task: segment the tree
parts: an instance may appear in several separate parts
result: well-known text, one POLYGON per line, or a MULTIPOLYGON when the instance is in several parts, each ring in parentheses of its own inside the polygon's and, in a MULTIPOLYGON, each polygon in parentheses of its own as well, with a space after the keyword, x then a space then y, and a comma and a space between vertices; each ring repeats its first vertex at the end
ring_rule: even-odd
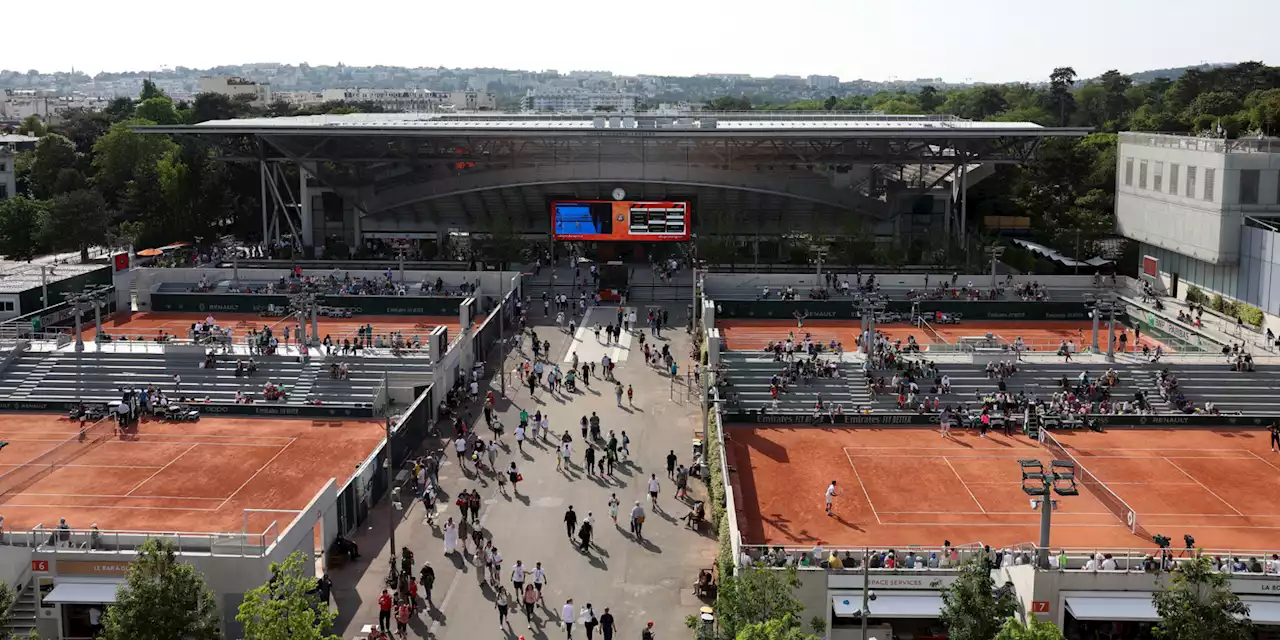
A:
POLYGON ((1170 584, 1153 595, 1153 602, 1160 618, 1153 631, 1155 636, 1163 640, 1198 640, 1209 638, 1216 640, 1246 640, 1254 637, 1253 625, 1249 618, 1249 608, 1231 590, 1226 574, 1214 570, 1205 556, 1196 556, 1192 561, 1180 564, 1173 573, 1170 584))
POLYGON ((791 614, 787 614, 781 618, 774 618, 762 623, 751 624, 743 628, 737 635, 735 640, 818 640, 817 636, 804 632, 797 617, 791 614))
POLYGON ((337 616, 318 600, 316 579, 304 571, 304 559, 301 553, 295 551, 282 563, 273 563, 269 566, 272 577, 266 584, 246 593, 235 618, 243 625, 242 637, 246 640, 341 640, 338 636, 327 633, 337 616))
POLYGON ((111 130, 94 144, 92 165, 95 170, 94 183, 101 191, 109 204, 115 205, 131 181, 154 172, 160 160, 177 147, 168 137, 138 134, 129 129, 130 124, 147 124, 139 121, 127 121, 112 126, 111 130))
POLYGON ((88 247, 103 244, 107 238, 109 219, 105 202, 99 193, 92 189, 81 189, 58 196, 49 202, 48 214, 43 221, 42 234, 44 245, 56 250, 78 250, 81 255, 81 262, 88 262, 88 247))
POLYGON ((56 187, 59 174, 63 169, 74 167, 77 157, 75 145, 66 137, 56 134, 49 134, 42 137, 36 145, 34 158, 30 168, 30 185, 35 196, 42 199, 57 195, 56 187))
POLYGON ((1050 75, 1049 101, 1052 106, 1052 110, 1059 115, 1059 126, 1066 126, 1077 107, 1070 90, 1078 76, 1072 67, 1060 67, 1054 69, 1050 75))
MULTIPOLYGON (((804 607, 792 592, 800 584, 795 567, 790 567, 785 570, 757 567, 743 569, 738 575, 722 575, 716 603, 718 626, 714 640, 736 640, 748 627, 764 625, 773 620, 797 619, 804 607)), ((697 616, 688 616, 685 624, 692 629, 700 628, 701 622, 697 616)), ((752 633, 762 633, 766 630, 761 628, 752 633)), ((755 638, 774 638, 766 635, 755 638)), ((795 640, 786 636, 780 637, 795 640)))
POLYGON ((1242 109, 1242 103, 1236 95, 1226 92, 1209 92, 1197 95, 1188 107, 1184 117, 1188 120, 1194 120, 1204 115, 1220 117, 1230 115, 1242 109))
POLYGON ((235 102, 228 96, 222 94, 205 92, 199 94, 193 99, 189 120, 193 125, 212 120, 223 120, 235 118, 238 114, 235 102))
POLYGON ((135 117, 155 124, 166 125, 177 124, 179 120, 178 113, 172 101, 167 97, 161 96, 144 100, 138 104, 135 110, 135 117))
POLYGON ((115 604, 106 610, 103 637, 107 640, 172 640, 179 637, 188 640, 220 640, 221 634, 215 596, 207 586, 202 575, 191 565, 177 560, 175 545, 171 541, 152 538, 144 542, 138 549, 135 560, 129 566, 125 583, 118 589, 115 604))
POLYGON ((823 109, 829 111, 833 111, 838 103, 838 99, 835 95, 830 95, 824 102, 823 109))
POLYGON ((1064 636, 1061 630, 1052 623, 1040 621, 1032 617, 1027 625, 1014 618, 1008 619, 993 640, 1063 640, 1064 636))
POLYGON ((920 109, 926 113, 932 113, 941 105, 942 100, 938 95, 937 89, 931 85, 926 85, 920 89, 917 99, 920 109))
POLYGON ((21 123, 18 129, 19 134, 28 136, 41 137, 47 132, 47 128, 38 115, 32 114, 25 118, 21 123))
POLYGON ((0 253, 14 260, 30 259, 42 251, 39 243, 43 221, 47 213, 44 202, 19 196, 0 201, 0 253))
POLYGON ((1005 621, 1015 613, 1015 602, 1013 596, 1006 589, 996 590, 989 558, 983 553, 962 564, 956 579, 942 594, 943 608, 939 618, 947 629, 950 640, 992 640, 1000 631, 1005 621))
POLYGON ((157 87, 157 85, 149 78, 143 80, 143 86, 138 100, 144 102, 151 99, 166 97, 165 93, 157 87))

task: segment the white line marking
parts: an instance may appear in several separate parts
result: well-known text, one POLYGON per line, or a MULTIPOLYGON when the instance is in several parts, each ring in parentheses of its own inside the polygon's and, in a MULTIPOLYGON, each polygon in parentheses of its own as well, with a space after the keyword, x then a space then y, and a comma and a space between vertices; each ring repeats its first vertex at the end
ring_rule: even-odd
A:
MULTIPOLYGON (((931 451, 935 450, 944 451, 962 451, 965 449, 958 447, 911 447, 911 451, 931 451)), ((846 449, 869 450, 880 450, 901 451, 904 447, 880 446, 870 446, 866 447, 843 447, 846 449)), ((1180 449, 1172 448, 1135 448, 1125 447, 1125 451, 1149 451, 1156 452, 1185 451, 1180 449)), ((1238 452, 1251 452, 1246 449, 1235 448, 1213 449, 1198 449, 1187 449, 1186 451, 1204 452, 1209 451, 1238 452)), ((1089 457, 1097 457, 1095 456, 1089 456, 1086 452, 1085 455, 1089 457)), ((921 429, 926 428, 922 424, 921 429)), ((1026 442, 1030 443, 1033 441, 1027 440, 1026 442)), ((1026 447, 1030 449, 1034 447, 1026 447)))
POLYGON ((1167 458, 1163 458, 1166 462, 1185 475, 1194 482, 1202 487, 1208 493, 1220 501, 1237 514, 1241 516, 1245 515, 1224 499, 1204 485, 1189 473, 1167 458))
POLYGON ((871 509, 878 524, 883 524, 881 521, 867 490, 864 483, 862 481, 851 456, 850 457, 846 450, 846 456, 850 464, 856 479, 863 491, 868 503, 869 508, 871 509))
POLYGON ((985 509, 978 500, 972 491, 946 456, 942 456, 942 459, 953 472, 960 483, 983 514, 987 514, 985 509))
MULTIPOLYGON (((162 467, 155 465, 95 465, 73 464, 68 464, 64 465, 58 465, 62 468, 79 468, 102 469, 157 469, 162 467)), ((0 464, 0 468, 5 467, 17 467, 23 465, 17 464, 0 464)))
POLYGON ((1257 454, 1251 450, 1247 451, 1255 458, 1271 467, 1280 473, 1280 467, 1278 467, 1274 464, 1262 457, 1257 454))
POLYGON ((292 445, 296 438, 284 446, 255 472, 219 505, 218 509, 222 508, 244 488, 258 476, 261 472, 267 468, 292 445))
POLYGON ((104 505, 98 504, 70 505, 62 504, 58 505, 40 504, 16 504, 12 502, 5 503, 5 508, 41 508, 45 509, 58 508, 78 508, 136 510, 157 510, 191 512, 195 511, 208 512, 218 511, 218 508, 177 507, 143 506, 104 505))
POLYGON ((44 492, 36 493, 25 492, 20 495, 31 495, 61 497, 102 498, 119 499, 129 498, 136 499, 154 499, 187 500, 220 501, 223 498, 190 497, 182 496, 133 496, 113 494, 89 494, 67 493, 48 493, 44 492))
POLYGON ((181 453, 174 457, 166 464, 158 469, 145 479, 137 484, 135 487, 125 494, 125 497, 130 497, 137 490, 155 477, 199 445, 197 444, 193 444, 181 453))
MULTIPOLYGON (((963 515, 967 516, 986 515, 1022 515, 1030 517, 1039 517, 1034 514, 1027 511, 1005 512, 995 512, 947 511, 902 512, 895 511, 879 512, 884 515, 963 515)), ((1110 512, 1064 512, 1064 515, 1068 515, 1113 516, 1110 512)), ((1143 514, 1146 515, 1158 515, 1156 514, 1143 514)))

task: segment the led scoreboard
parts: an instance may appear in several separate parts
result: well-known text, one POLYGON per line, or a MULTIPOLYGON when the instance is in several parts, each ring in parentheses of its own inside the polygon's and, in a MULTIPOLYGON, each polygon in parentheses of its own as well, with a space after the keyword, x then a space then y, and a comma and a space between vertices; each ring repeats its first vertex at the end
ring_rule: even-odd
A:
POLYGON ((551 205, 555 239, 573 240, 638 241, 684 241, 690 238, 689 202, 653 201, 554 201, 551 205))

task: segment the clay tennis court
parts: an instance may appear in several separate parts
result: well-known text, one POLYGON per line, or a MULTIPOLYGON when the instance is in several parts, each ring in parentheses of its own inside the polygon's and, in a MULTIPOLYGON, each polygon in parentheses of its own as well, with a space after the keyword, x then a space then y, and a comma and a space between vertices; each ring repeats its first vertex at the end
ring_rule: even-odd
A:
MULTIPOLYGON (((745 542, 756 544, 897 547, 981 542, 995 547, 1039 541, 1039 514, 1030 510, 1029 497, 1022 491, 1019 459, 1053 460, 1053 453, 1025 436, 981 438, 963 430, 944 440, 937 430, 893 428, 768 428, 732 427, 728 429, 728 449, 745 542), (838 482, 834 518, 824 514, 824 492, 832 479, 838 482)), ((1269 451, 1266 431, 1134 430, 1106 432, 1053 432, 1066 449, 1137 514, 1137 522, 1150 533, 1167 535, 1180 545, 1184 533, 1193 535, 1201 547, 1267 550, 1280 535, 1280 455, 1269 451)), ((1140 538, 1086 486, 1077 497, 1059 497, 1059 510, 1053 513, 1053 547, 1153 547, 1151 541, 1140 538)))
MULTIPOLYGON (((912 335, 920 345, 957 342, 964 337, 980 337, 990 333, 1003 343, 1012 345, 1020 336, 1027 347, 1036 350, 1054 350, 1064 340, 1074 341, 1077 345, 1092 343, 1092 321, 964 321, 956 325, 932 325, 932 331, 903 323, 877 325, 877 329, 893 340, 905 341, 912 335)), ((785 340, 790 332, 811 334, 815 340, 825 344, 834 339, 842 343, 847 351, 852 351, 861 330, 858 320, 805 320, 802 329, 798 329, 796 319, 717 319, 715 326, 721 331, 725 348, 733 350, 759 350, 767 346, 770 341, 785 340)), ((1153 348, 1160 344, 1166 353, 1174 351, 1169 347, 1142 334, 1140 342, 1153 348)), ((1122 332, 1128 334, 1128 349, 1134 349, 1132 331, 1117 324, 1117 336, 1122 332)), ((1106 325, 1100 329, 1100 341, 1106 341, 1106 325)))
MULTIPOLYGON (((381 421, 314 422, 310 420, 203 418, 194 423, 143 422, 127 440, 114 436, 103 441, 82 443, 75 439, 80 424, 52 414, 0 414, 0 439, 9 443, 0 452, 0 473, 18 472, 0 479, 0 507, 7 531, 27 530, 40 523, 53 528, 64 517, 72 528, 85 529, 95 523, 104 530, 234 533, 244 529, 244 509, 302 510, 331 477, 344 484, 384 437, 381 421), (70 440, 53 460, 70 460, 32 483, 30 468, 20 466, 70 440)), ((296 516, 289 513, 249 513, 248 532, 261 533, 275 520, 281 529, 296 516)))
MULTIPOLYGON (((408 336, 418 335, 421 341, 426 342, 426 337, 435 326, 448 326, 452 338, 460 326, 458 316, 374 316, 370 315, 347 318, 318 318, 321 339, 326 335, 336 340, 355 338, 357 329, 366 325, 372 325, 376 335, 399 331, 408 336)), ((121 315, 120 320, 107 323, 107 332, 115 337, 125 336, 149 339, 156 337, 161 330, 176 337, 185 338, 191 325, 196 322, 203 322, 209 314, 173 312, 147 312, 134 314, 130 317, 121 315)), ((214 320, 220 324, 233 326, 234 339, 239 340, 251 330, 260 330, 264 325, 282 333, 286 323, 293 324, 292 320, 281 317, 262 317, 254 314, 238 313, 213 313, 214 320)), ((89 341, 95 333, 95 329, 85 328, 84 339, 89 341)))

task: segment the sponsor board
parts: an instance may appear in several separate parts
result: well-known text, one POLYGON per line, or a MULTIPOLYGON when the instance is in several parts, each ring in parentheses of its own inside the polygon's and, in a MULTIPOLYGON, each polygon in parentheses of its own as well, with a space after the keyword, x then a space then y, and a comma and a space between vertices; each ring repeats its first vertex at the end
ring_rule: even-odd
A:
MULTIPOLYGON (((935 425, 939 419, 928 415, 906 414, 848 414, 834 416, 834 424, 845 425, 935 425)), ((724 415, 725 425, 748 423, 753 424, 808 425, 814 422, 813 414, 733 413, 724 415)), ((823 413, 817 426, 832 424, 831 417, 823 413)))
MULTIPOLYGON (((1280 420, 1280 416, 1268 415, 1166 415, 1089 415, 1088 420, 1095 420, 1100 427, 1220 427, 1263 428, 1280 420)), ((747 412, 745 413, 724 413, 724 423, 729 426, 736 424, 789 425, 822 427, 833 424, 831 417, 824 412, 816 425, 812 413, 803 414, 795 413, 791 414, 747 412)), ((882 414, 850 414, 834 416, 834 425, 900 426, 937 426, 940 417, 933 415, 922 415, 911 413, 886 413, 882 414)))
MULTIPOLYGON (((272 307, 288 307, 289 301, 288 296, 263 294, 154 293, 151 297, 151 311, 215 313, 258 313, 272 307)), ((378 296, 324 296, 320 299, 322 306, 346 309, 353 314, 382 315, 406 315, 453 316, 457 314, 462 298, 456 297, 378 296)))
MULTIPOLYGON (((359 419, 377 417, 372 407, 353 407, 297 406, 262 404, 193 403, 188 406, 204 415, 269 416, 319 418, 344 418, 359 419)), ((0 400, 0 411, 37 412, 64 412, 69 411, 78 404, 73 401, 24 401, 0 400)), ((101 404, 91 402, 87 404, 101 404)))
MULTIPOLYGON (((960 314, 963 320, 1022 320, 1026 321, 1049 320, 1088 320, 1088 309, 1083 302, 965 301, 919 301, 917 309, 922 313, 960 314)), ((861 316, 859 307, 851 301, 779 300, 752 301, 742 300, 715 300, 718 318, 780 318, 793 319, 799 314, 808 319, 857 319, 861 316)), ((889 301, 885 310, 891 313, 908 314, 914 309, 911 301, 889 301)))

